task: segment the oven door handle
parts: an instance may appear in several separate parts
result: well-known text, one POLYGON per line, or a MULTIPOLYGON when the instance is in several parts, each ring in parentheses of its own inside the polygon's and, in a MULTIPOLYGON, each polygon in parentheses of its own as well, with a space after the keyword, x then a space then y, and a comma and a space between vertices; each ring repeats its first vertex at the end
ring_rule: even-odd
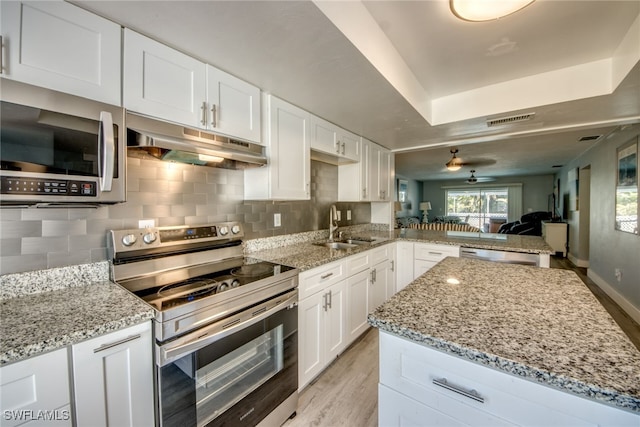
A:
POLYGON ((297 305, 298 299, 298 294, 297 289, 286 295, 286 299, 278 304, 264 311, 260 312, 260 307, 253 307, 245 312, 240 313, 236 318, 222 320, 203 328, 192 334, 195 338, 190 339, 188 335, 185 340, 180 340, 176 343, 171 343, 165 346, 160 346, 157 362, 159 366, 163 366, 186 355, 205 347, 210 344, 267 318, 279 311, 288 307, 297 305), (170 347, 171 344, 175 345, 170 347))

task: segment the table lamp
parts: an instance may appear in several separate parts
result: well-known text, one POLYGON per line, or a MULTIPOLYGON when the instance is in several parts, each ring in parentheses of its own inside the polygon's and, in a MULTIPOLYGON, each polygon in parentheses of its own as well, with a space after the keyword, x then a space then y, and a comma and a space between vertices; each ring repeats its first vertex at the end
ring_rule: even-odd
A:
POLYGON ((423 212, 423 223, 428 223, 428 211, 432 209, 431 205, 429 201, 425 202, 421 202, 419 205, 419 209, 423 212))

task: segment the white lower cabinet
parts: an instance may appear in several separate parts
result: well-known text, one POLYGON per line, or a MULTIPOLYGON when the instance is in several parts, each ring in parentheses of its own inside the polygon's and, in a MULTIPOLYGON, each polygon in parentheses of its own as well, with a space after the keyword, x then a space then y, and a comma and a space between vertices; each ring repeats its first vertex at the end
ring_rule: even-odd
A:
POLYGON ((424 426, 504 426, 508 425, 531 426, 637 426, 639 419, 638 415, 511 375, 431 348, 421 344, 381 331, 380 335, 379 426, 419 425, 424 426))
POLYGON ((414 280, 414 242, 398 241, 395 248, 396 252, 395 257, 396 270, 395 283, 395 292, 399 292, 401 290, 414 280))
POLYGON ((81 426, 154 426, 153 364, 151 330, 150 321, 141 324, 85 341, 72 346, 73 368, 77 423, 81 426))
POLYGON ((367 320, 368 314, 393 294, 395 289, 394 253, 394 244, 389 244, 347 257, 301 273, 299 279, 298 333, 299 339, 298 363, 299 367, 298 385, 300 391, 357 338, 370 328, 367 320))
POLYGON ((0 424, 7 427, 21 425, 30 426, 72 426, 71 416, 68 359, 68 351, 66 347, 58 350, 5 366, 0 369, 0 407, 2 415, 0 424))
POLYGON ((298 309, 299 322, 298 326, 299 346, 299 378, 298 385, 300 390, 305 386, 331 362, 346 346, 346 281, 340 281, 319 292, 312 295, 300 301, 298 309))

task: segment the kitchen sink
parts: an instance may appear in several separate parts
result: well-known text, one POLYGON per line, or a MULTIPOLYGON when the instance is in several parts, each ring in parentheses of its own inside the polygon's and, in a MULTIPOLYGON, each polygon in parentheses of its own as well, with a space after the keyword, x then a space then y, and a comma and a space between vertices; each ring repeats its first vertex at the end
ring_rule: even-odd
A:
POLYGON ((326 242, 314 243, 314 245, 318 246, 322 246, 333 249, 349 249, 357 247, 359 245, 355 244, 346 242, 339 241, 341 242, 335 241, 333 242, 326 242))
POLYGON ((314 243, 314 245, 327 247, 333 249, 349 249, 365 245, 372 245, 379 242, 386 240, 387 239, 379 238, 355 237, 351 238, 333 241, 320 242, 314 243))

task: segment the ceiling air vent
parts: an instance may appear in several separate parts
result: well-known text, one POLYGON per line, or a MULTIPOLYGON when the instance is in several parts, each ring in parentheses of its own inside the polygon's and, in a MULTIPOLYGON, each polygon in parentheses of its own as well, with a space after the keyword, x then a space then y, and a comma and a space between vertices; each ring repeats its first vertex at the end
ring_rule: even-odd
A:
POLYGON ((594 135, 590 136, 586 136, 579 138, 579 140, 577 141, 582 142, 593 141, 597 140, 603 136, 601 135, 594 135))
POLYGON ((486 123, 488 127, 492 127, 506 125, 519 122, 531 120, 535 115, 535 113, 528 113, 524 114, 511 116, 492 119, 488 119, 486 123))

